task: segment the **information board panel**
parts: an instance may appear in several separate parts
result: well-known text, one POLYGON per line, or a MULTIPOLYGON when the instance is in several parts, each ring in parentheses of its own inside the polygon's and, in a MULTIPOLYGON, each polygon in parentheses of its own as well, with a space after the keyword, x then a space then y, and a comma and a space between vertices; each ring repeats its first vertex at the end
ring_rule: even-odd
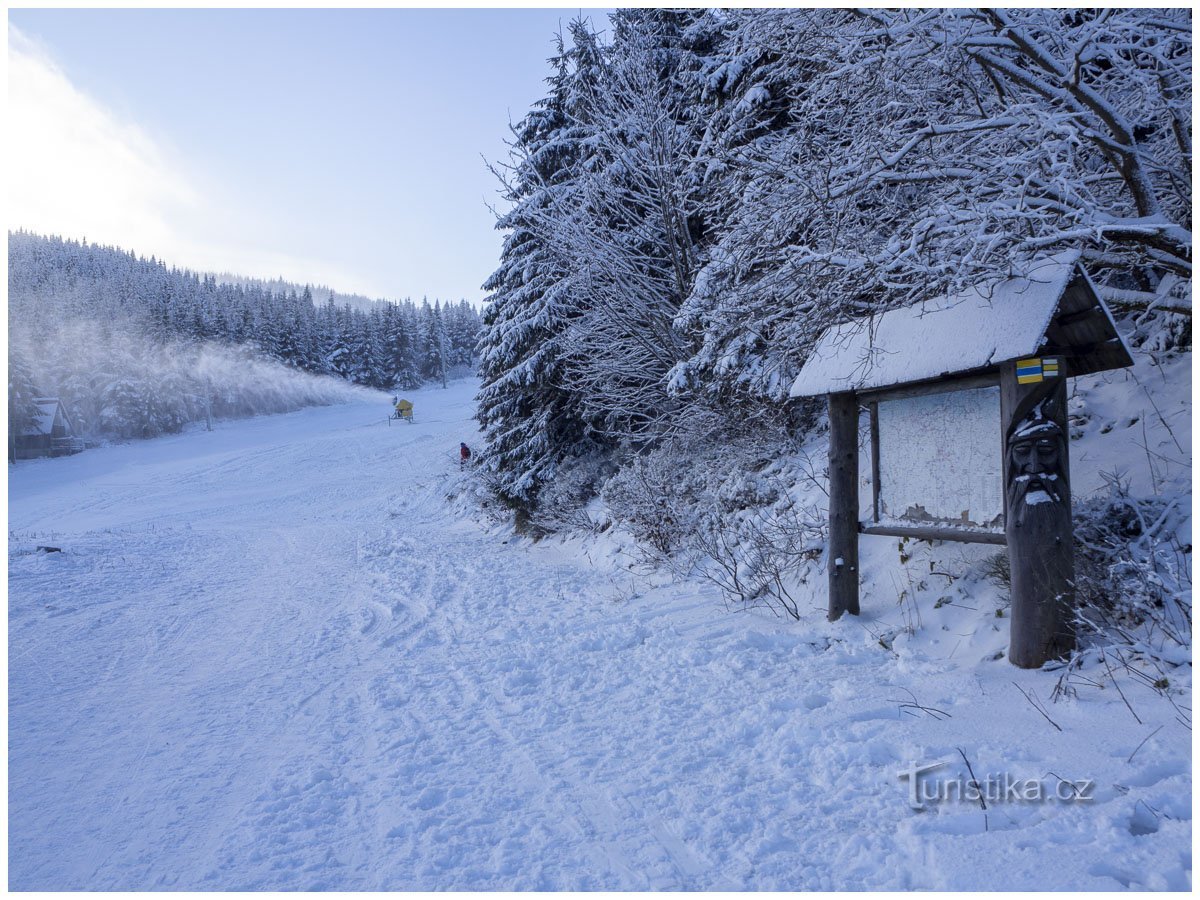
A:
POLYGON ((1003 509, 999 387, 986 387, 881 401, 878 405, 878 422, 879 524, 942 525, 1003 530, 1003 509))

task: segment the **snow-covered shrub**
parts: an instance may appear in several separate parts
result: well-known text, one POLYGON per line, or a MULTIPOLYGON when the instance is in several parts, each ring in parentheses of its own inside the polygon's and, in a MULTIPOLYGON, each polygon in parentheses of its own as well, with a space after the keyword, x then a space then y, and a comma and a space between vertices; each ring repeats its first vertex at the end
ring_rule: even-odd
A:
POLYGON ((809 570, 824 550, 826 539, 825 511, 795 501, 807 493, 815 474, 808 458, 796 448, 786 416, 743 421, 727 417, 722 422, 699 414, 675 441, 630 459, 605 485, 601 496, 613 521, 625 527, 643 545, 647 562, 701 578, 716 586, 730 605, 746 608, 761 607, 798 619, 799 611, 793 587, 807 579, 809 570))
POLYGON ((615 464, 607 457, 597 453, 560 464, 554 478, 545 483, 538 494, 536 508, 529 514, 528 523, 539 532, 549 533, 570 532, 595 532, 605 529, 609 523, 605 516, 592 516, 590 509, 599 495, 605 480, 614 474, 615 464))
POLYGON ((1004 549, 988 556, 981 565, 981 573, 986 580, 1006 591, 1011 590, 1011 572, 1007 549, 1004 549))
POLYGON ((697 467, 673 449, 662 449, 634 458, 604 485, 602 497, 612 517, 625 525, 637 540, 663 559, 670 557, 681 547, 686 537, 694 532, 696 523, 695 508, 697 495, 704 491, 704 475, 699 474, 697 467))
POLYGON ((1180 651, 1190 650, 1191 616, 1191 548, 1178 535, 1188 516, 1184 498, 1160 496, 1138 497, 1131 495, 1127 484, 1112 476, 1107 494, 1077 504, 1074 511, 1077 597, 1081 642, 1084 646, 1113 645, 1169 661, 1181 658, 1180 651))
POLYGON ((775 503, 780 497, 780 486, 776 481, 757 472, 734 471, 730 473, 717 485, 713 495, 720 510, 727 512, 763 508, 775 503))
POLYGON ((500 527, 511 526, 520 534, 528 527, 528 518, 522 507, 514 509, 500 489, 495 472, 485 465, 476 464, 463 471, 460 478, 451 483, 445 498, 456 511, 471 519, 485 521, 500 527))
POLYGON ((601 495, 613 520, 626 526, 637 539, 664 560, 685 547, 704 518, 726 521, 735 513, 769 506, 780 498, 779 475, 792 443, 785 421, 778 417, 740 418, 723 411, 700 407, 681 414, 673 437, 651 450, 626 456, 617 473, 605 485, 601 495))
MULTIPOLYGON (((1073 510, 1077 624, 1081 648, 1113 646, 1158 656, 1167 648, 1166 659, 1180 659, 1179 651, 1191 648, 1191 547, 1180 540, 1177 532, 1189 516, 1182 497, 1133 497, 1126 483, 1111 475, 1107 493, 1075 503, 1073 510)), ((981 574, 1006 592, 1012 586, 1007 550, 987 557, 981 574)))
POLYGON ((1142 273, 1123 273, 1116 280, 1120 284, 1102 291, 1118 316, 1128 345, 1152 353, 1191 350, 1191 279, 1170 275, 1160 278, 1150 291, 1148 280, 1142 273))
POLYGON ((1131 320, 1129 344, 1150 353, 1189 350, 1191 346, 1191 316, 1168 312, 1157 312, 1152 310, 1131 320))
POLYGON ((700 525, 691 537, 690 547, 694 552, 693 571, 718 587, 729 603, 746 608, 765 608, 798 620, 802 612, 789 586, 807 581, 810 568, 822 555, 827 539, 824 511, 787 504, 780 508, 773 507, 754 509, 737 516, 720 515, 714 510, 700 519, 700 525))

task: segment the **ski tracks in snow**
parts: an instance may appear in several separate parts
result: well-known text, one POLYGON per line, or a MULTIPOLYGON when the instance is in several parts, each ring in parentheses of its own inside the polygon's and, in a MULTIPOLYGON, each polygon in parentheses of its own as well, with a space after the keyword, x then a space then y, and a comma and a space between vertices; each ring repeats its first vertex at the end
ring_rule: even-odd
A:
MULTIPOLYGON (((523 552, 501 549, 498 540, 434 527, 418 515, 359 552, 374 590, 359 609, 367 610, 367 628, 355 619, 356 634, 321 634, 314 647, 354 641, 354 665, 320 692, 320 709, 307 699, 296 714, 315 718, 306 753, 284 764, 244 812, 209 878, 247 888, 507 888, 530 889, 664 888, 691 885, 711 870, 665 823, 635 808, 618 786, 598 780, 563 697, 551 712, 541 707, 537 658, 578 652, 549 626, 557 610, 514 607, 501 602, 507 596, 546 597, 523 552), (512 616, 538 614, 546 620, 529 641, 518 639, 512 616), (480 544, 496 543, 495 552, 480 559, 480 544)), ((554 581, 581 580, 580 572, 567 566, 554 581)), ((589 740, 604 740, 602 722, 582 733, 589 740)))
MULTIPOLYGON (((449 529, 440 554, 397 535, 379 559, 390 580, 389 592, 398 597, 408 591, 420 598, 422 632, 408 640, 404 653, 422 661, 421 648, 436 648, 436 657, 427 656, 413 707, 445 716, 447 704, 467 717, 474 741, 463 746, 447 770, 425 772, 430 779, 458 780, 461 767, 483 766, 511 773, 503 782, 522 791, 522 808, 538 812, 545 828, 566 829, 551 854, 546 846, 523 846, 507 833, 507 822, 497 818, 495 833, 483 844, 519 850, 512 863, 498 865, 483 883, 494 887, 515 882, 534 889, 568 885, 580 889, 631 887, 646 889, 686 885, 708 868, 660 823, 650 829, 639 829, 630 802, 613 786, 596 782, 586 755, 573 746, 575 735, 552 723, 566 719, 571 706, 561 703, 550 717, 540 707, 539 676, 534 661, 574 652, 559 636, 534 622, 512 622, 525 614, 551 621, 561 611, 545 603, 552 595, 530 575, 528 557, 478 534, 456 534, 449 529), (540 597, 541 605, 512 605, 512 597, 540 597), (574 864, 562 858, 564 845, 577 844, 574 864), (513 631, 525 631, 531 638, 520 641, 513 631), (555 876, 548 879, 545 865, 554 865, 555 876), (479 549, 490 545, 493 551, 481 558, 479 549), (522 865, 543 857, 525 872, 522 865)), ((502 806, 486 794, 497 782, 480 785, 484 793, 471 799, 476 807, 502 806)), ((555 580, 584 583, 577 568, 562 567, 555 580)), ((429 788, 436 796, 445 792, 440 788, 429 788)))

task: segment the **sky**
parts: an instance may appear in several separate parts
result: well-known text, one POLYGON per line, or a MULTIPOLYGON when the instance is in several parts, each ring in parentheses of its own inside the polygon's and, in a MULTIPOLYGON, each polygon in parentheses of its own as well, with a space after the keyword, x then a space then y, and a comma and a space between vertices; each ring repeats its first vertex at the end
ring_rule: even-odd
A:
MULTIPOLYGON (((556 32, 581 12, 577 9, 383 10, 73 10, 9 10, 8 227, 109 244, 182 267, 318 284, 373 297, 482 301, 481 284, 497 266, 502 240, 489 205, 502 204, 497 181, 484 162, 505 159, 508 130, 544 92, 556 32)), ((583 11, 603 30, 605 11, 583 11)))

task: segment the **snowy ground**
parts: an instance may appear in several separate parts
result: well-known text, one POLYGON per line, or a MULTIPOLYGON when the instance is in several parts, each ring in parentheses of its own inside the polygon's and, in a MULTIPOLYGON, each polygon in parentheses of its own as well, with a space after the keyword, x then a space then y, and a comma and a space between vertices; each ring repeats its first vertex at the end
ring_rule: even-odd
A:
MULTIPOLYGON (((10 473, 10 878, 13 889, 394 889, 1175 888, 1190 887, 1190 734, 1170 700, 1130 678, 1123 686, 1131 708, 1109 687, 1051 703, 1056 674, 1021 671, 995 659, 1008 629, 977 585, 957 581, 942 604, 913 609, 877 587, 905 576, 892 541, 864 542, 864 562, 882 571, 858 621, 824 624, 816 597, 802 624, 731 612, 704 586, 640 583, 621 568, 617 542, 528 544, 451 513, 458 440, 472 441, 471 383, 417 393, 415 425, 386 425, 383 399, 219 425, 219 429, 17 465, 10 473), (1005 776, 1044 784, 1049 801, 931 802, 916 811, 900 773, 915 764, 947 763, 927 780, 966 775, 960 749, 980 780, 1005 776), (1059 779, 1094 782, 1089 801, 1061 802, 1059 779), (1044 703, 1053 726, 1020 691, 1044 703)), ((1186 666, 1171 700, 1190 706, 1186 666)))

